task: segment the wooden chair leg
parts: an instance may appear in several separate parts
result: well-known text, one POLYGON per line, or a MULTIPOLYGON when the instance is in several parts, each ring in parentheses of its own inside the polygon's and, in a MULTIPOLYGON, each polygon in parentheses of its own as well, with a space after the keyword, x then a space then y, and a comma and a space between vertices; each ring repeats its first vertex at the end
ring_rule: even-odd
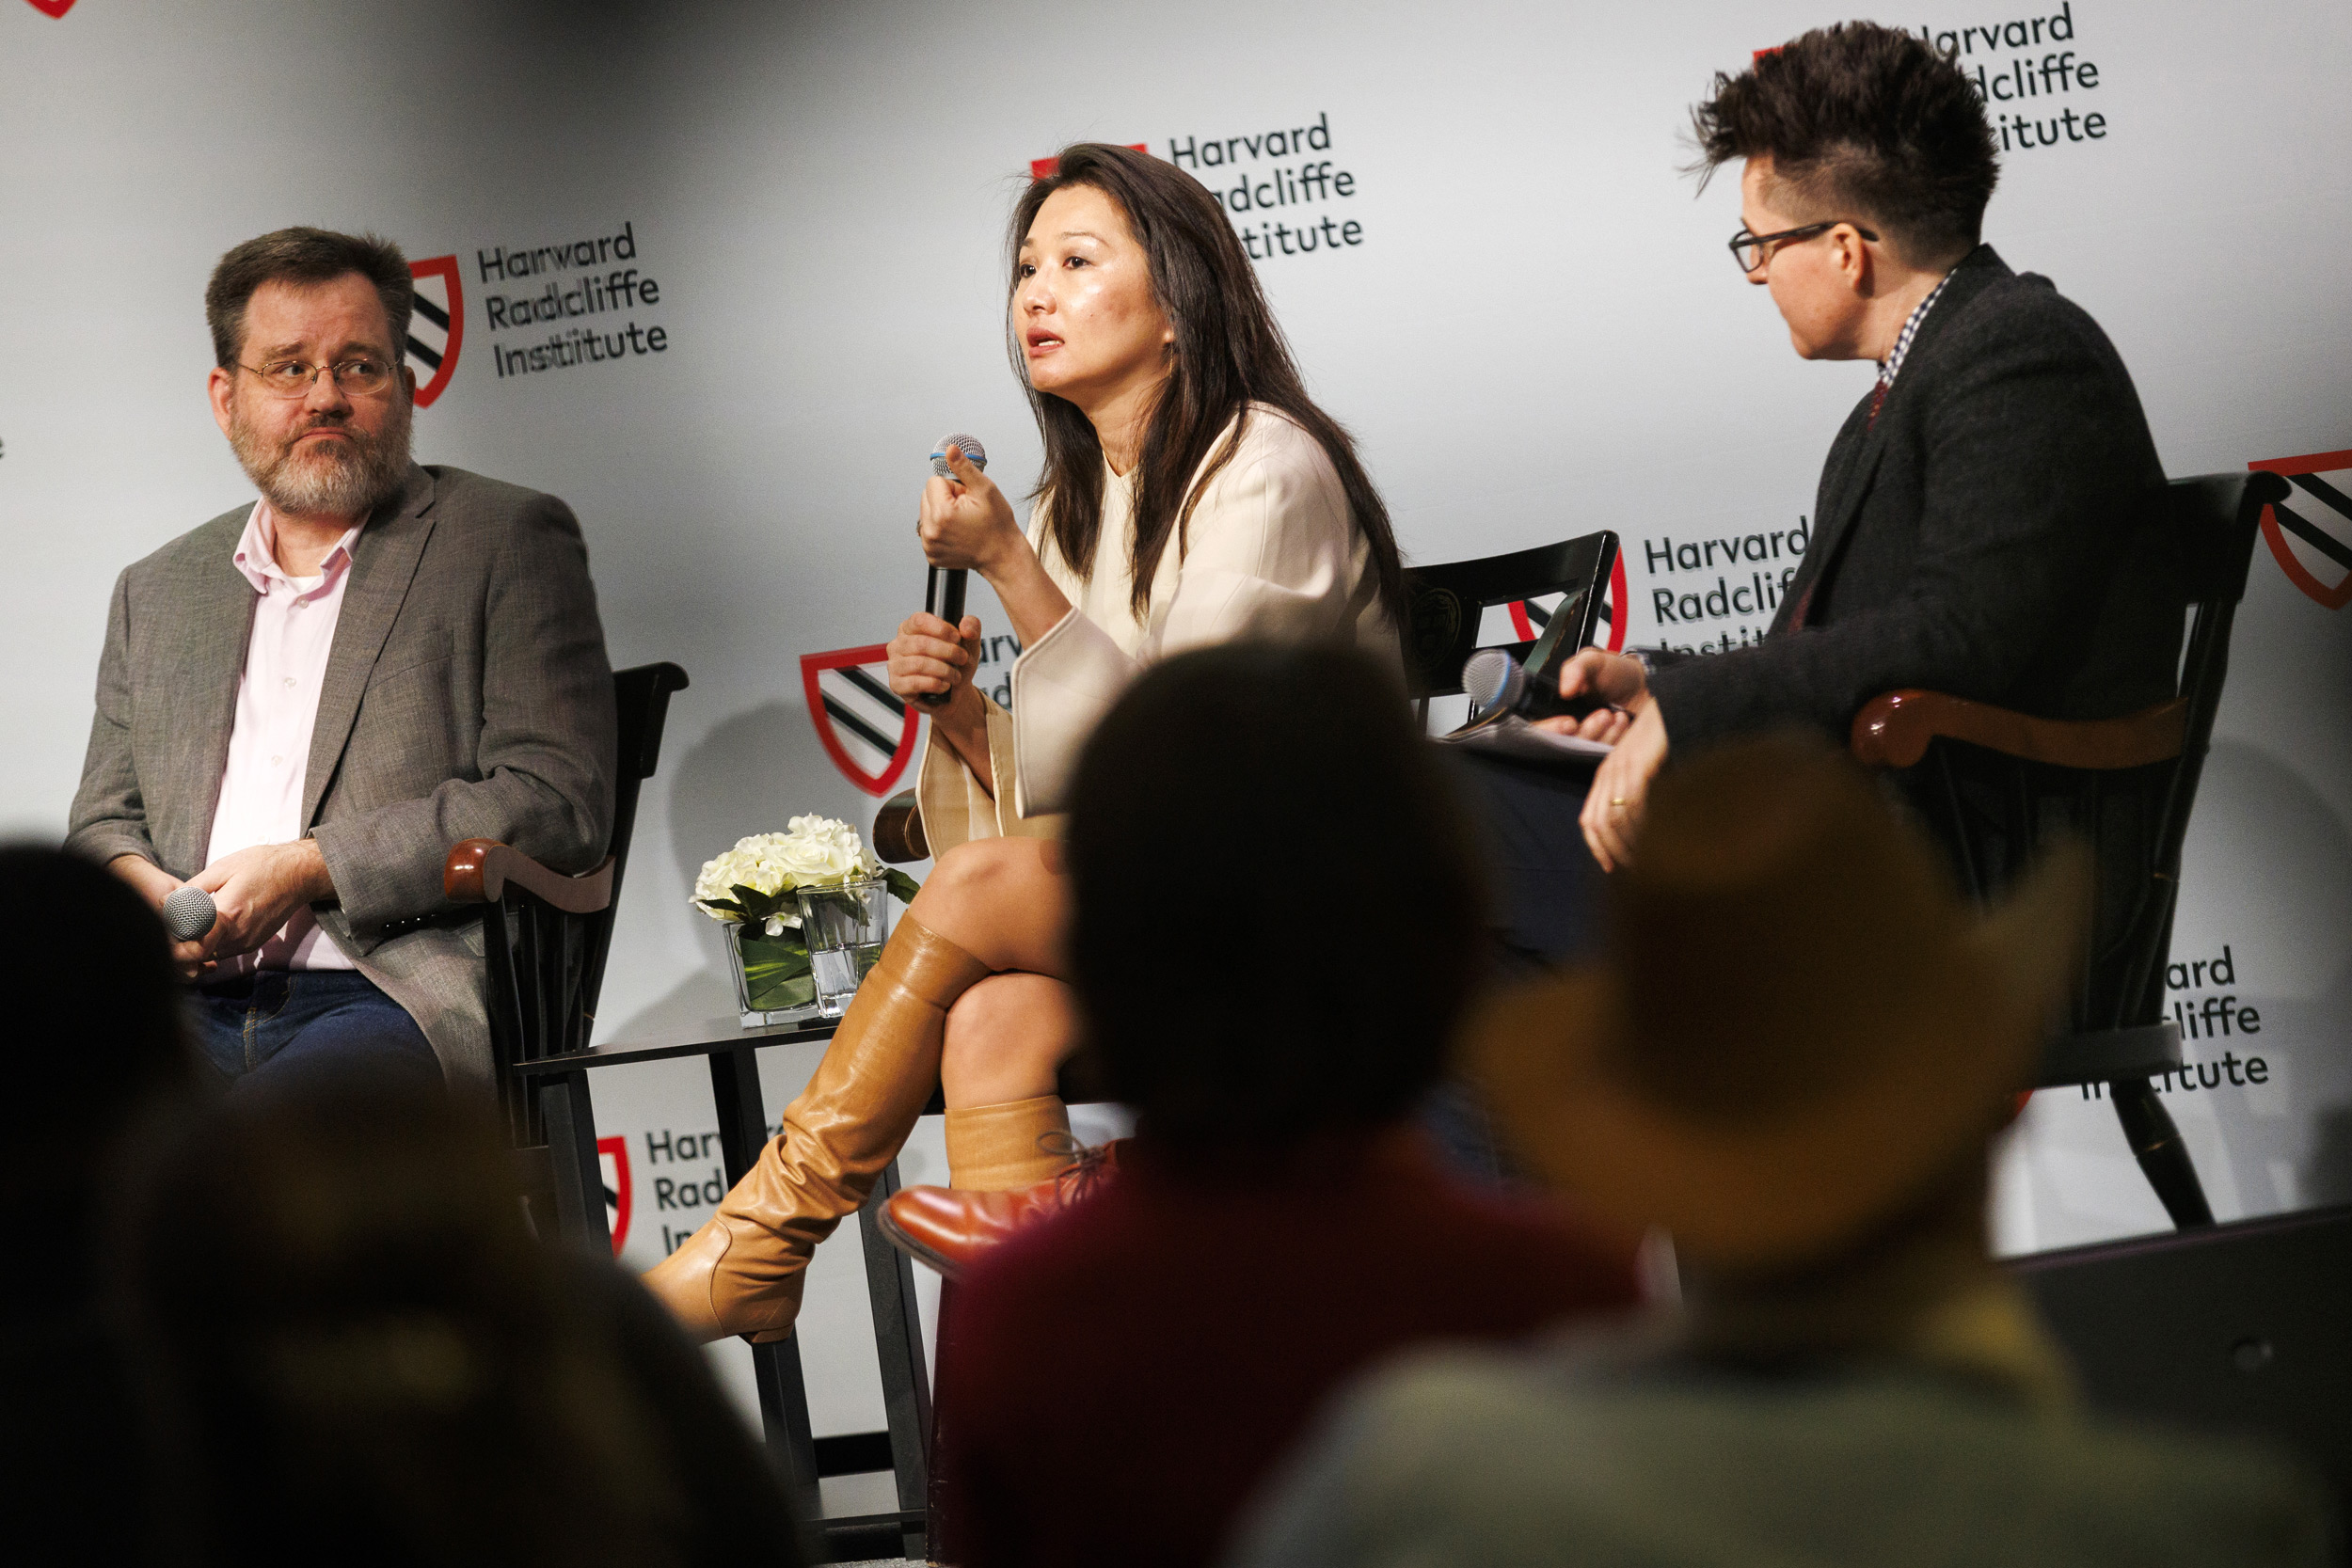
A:
POLYGON ((2147 1078, 2117 1080, 2108 1086, 2121 1123, 2143 1172, 2177 1228, 2184 1229, 2213 1225, 2214 1217, 2183 1138, 2147 1078))

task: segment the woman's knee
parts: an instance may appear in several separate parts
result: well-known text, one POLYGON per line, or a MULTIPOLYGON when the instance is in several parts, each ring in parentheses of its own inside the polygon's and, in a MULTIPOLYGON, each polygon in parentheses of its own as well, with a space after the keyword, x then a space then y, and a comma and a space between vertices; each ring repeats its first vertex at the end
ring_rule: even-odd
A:
POLYGON ((1042 931, 1057 931, 1065 895, 1058 844, 1049 840, 998 838, 969 842, 942 854, 910 911, 934 931, 959 942, 999 968, 1027 967, 1036 961, 1037 936, 1042 931))
POLYGON ((1054 1073, 1076 1040, 1075 1007, 1067 986, 1045 975, 1017 973, 993 975, 979 981, 956 1001, 947 1016, 941 1073, 953 1103, 961 1085, 1008 1079, 1041 1080, 1045 1086, 1032 1092, 1049 1092, 1054 1073))

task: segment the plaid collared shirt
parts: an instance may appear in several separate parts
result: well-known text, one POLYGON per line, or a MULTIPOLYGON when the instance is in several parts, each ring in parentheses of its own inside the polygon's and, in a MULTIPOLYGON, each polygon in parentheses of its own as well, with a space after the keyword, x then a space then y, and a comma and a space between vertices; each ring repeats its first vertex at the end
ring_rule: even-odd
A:
POLYGON ((1948 283, 1951 276, 1947 273, 1909 315, 1888 356, 1879 363, 1878 386, 1882 399, 1885 389, 1891 386, 1898 373, 1919 326, 1948 283))

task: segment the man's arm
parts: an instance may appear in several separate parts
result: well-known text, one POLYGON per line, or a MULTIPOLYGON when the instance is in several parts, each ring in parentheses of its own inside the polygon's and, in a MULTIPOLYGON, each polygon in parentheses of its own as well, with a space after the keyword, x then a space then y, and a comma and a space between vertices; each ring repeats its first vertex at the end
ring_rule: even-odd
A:
POLYGON ((82 775, 71 811, 64 848, 103 864, 130 856, 152 866, 158 859, 149 830, 143 788, 137 774, 132 742, 133 700, 128 650, 128 606, 130 571, 119 574, 111 597, 96 687, 94 714, 82 775))
POLYGON ((469 836, 498 839, 561 870, 586 870, 602 855, 611 832, 617 742, 612 681, 580 527, 569 509, 552 497, 537 496, 505 534, 490 564, 485 591, 481 727, 476 748, 477 779, 452 779, 422 797, 318 823, 312 833, 346 918, 359 929, 447 907, 441 880, 448 847, 469 836))
POLYGON ((2043 316, 2037 331, 2011 330, 1972 351, 1932 388, 1917 553, 1907 588, 1899 597, 1827 626, 1781 635, 1754 647, 1660 668, 1650 684, 1679 748, 1792 722, 1841 738, 1860 705, 1888 689, 1915 686, 1995 702, 2015 684, 2067 616, 2089 612, 2086 593, 2103 553, 2119 548, 2138 484, 2154 480, 2136 398, 2085 317, 2069 312, 2043 316))

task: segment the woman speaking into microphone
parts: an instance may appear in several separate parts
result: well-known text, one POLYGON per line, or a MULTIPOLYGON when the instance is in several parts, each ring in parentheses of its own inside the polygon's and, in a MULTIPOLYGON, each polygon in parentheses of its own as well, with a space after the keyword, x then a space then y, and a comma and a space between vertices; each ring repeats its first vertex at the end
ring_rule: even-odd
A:
POLYGON ((982 624, 911 615, 889 645, 892 689, 931 705, 916 794, 936 866, 851 1004, 808 1087, 781 1116, 781 1131, 707 1223, 646 1280, 699 1337, 780 1338, 793 1324, 809 1253, 867 1195, 939 1084, 945 1090, 950 1182, 1003 1191, 1050 1179, 1072 1156, 1056 1071, 1077 1046, 1077 1022, 1058 948, 1067 908, 1057 827, 1082 743, 1142 667, 1188 648, 1240 640, 1360 645, 1396 664, 1403 573, 1386 511, 1343 431, 1310 400, 1246 253, 1214 195, 1170 165, 1120 147, 1086 143, 1063 150, 1056 172, 1030 184, 1013 217, 1009 337, 1042 436, 1046 463, 1025 533, 1002 490, 958 451, 924 491, 918 531, 933 566, 977 571, 993 588, 1025 650, 1013 666, 1009 714, 972 684, 982 624))

